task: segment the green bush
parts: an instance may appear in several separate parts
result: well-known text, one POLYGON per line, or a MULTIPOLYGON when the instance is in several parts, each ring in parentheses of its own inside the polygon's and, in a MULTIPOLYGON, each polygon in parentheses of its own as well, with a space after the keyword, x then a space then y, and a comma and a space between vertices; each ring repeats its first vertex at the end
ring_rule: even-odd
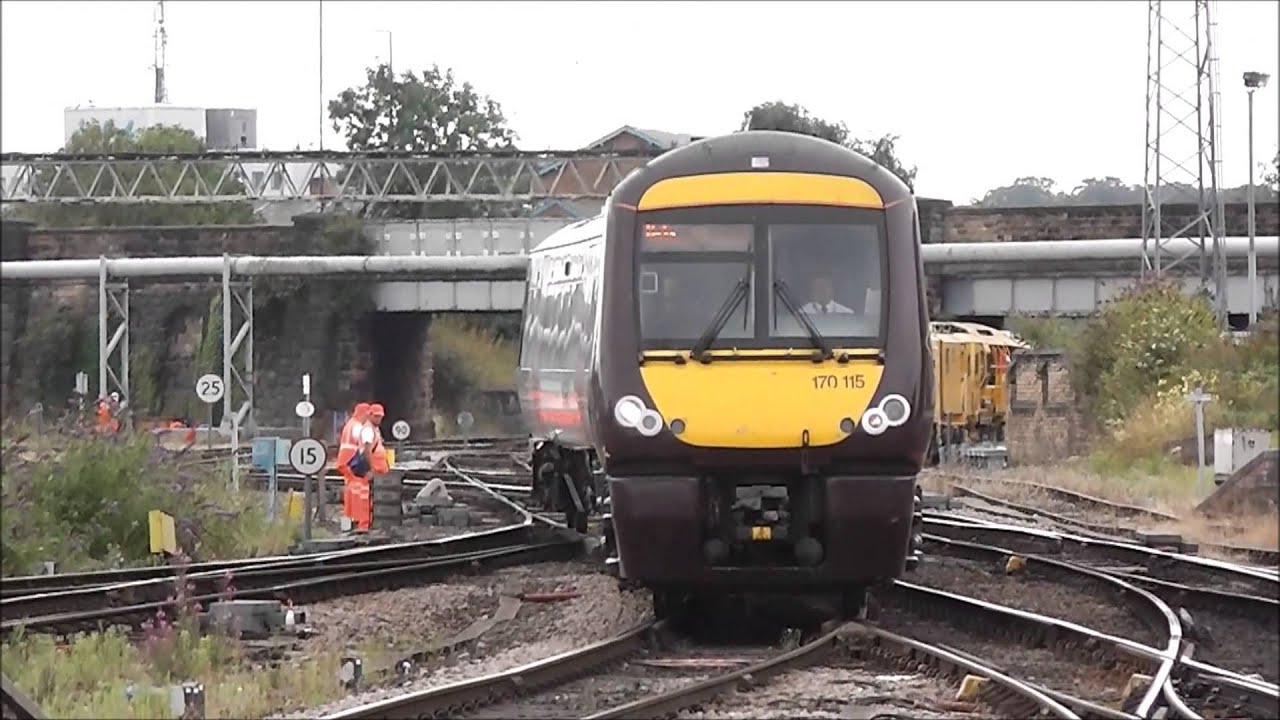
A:
POLYGON ((474 432, 480 432, 491 418, 481 417, 477 410, 479 404, 475 397, 476 393, 489 390, 514 390, 517 361, 518 339, 504 339, 489 326, 458 315, 441 315, 433 318, 429 334, 429 343, 432 355, 434 405, 446 413, 446 427, 452 427, 452 418, 461 410, 469 410, 476 416, 477 426, 474 432))
POLYGON ((1259 323, 1245 340, 1236 343, 1231 335, 1220 331, 1209 303, 1203 295, 1187 295, 1172 281, 1154 281, 1133 286, 1112 300, 1074 336, 1049 323, 1028 323, 1015 331, 1024 337, 1067 347, 1072 361, 1072 381, 1077 393, 1105 431, 1094 458, 1095 465, 1153 471, 1168 464, 1167 452, 1171 445, 1195 434, 1193 409, 1185 397, 1198 387, 1214 396, 1205 411, 1207 433, 1224 426, 1280 428, 1280 326, 1274 313, 1259 323))
POLYGON ((227 487, 228 471, 215 465, 181 464, 157 447, 150 435, 139 435, 122 438, 40 436, 5 445, 3 471, 3 521, 0 525, 0 573, 6 576, 32 573, 41 560, 54 560, 67 570, 146 564, 151 560, 148 512, 156 508, 173 516, 180 546, 192 557, 202 560, 279 553, 296 535, 295 526, 269 521, 265 516, 262 497, 255 493, 234 494, 227 487))
POLYGON ((1161 389, 1179 381, 1192 368, 1205 367, 1205 361, 1218 353, 1223 343, 1212 308, 1202 295, 1186 295, 1174 281, 1155 281, 1135 285, 1119 294, 1085 328, 1073 366, 1073 380, 1079 393, 1092 400, 1091 407, 1102 422, 1121 421, 1141 400, 1151 397, 1161 389))

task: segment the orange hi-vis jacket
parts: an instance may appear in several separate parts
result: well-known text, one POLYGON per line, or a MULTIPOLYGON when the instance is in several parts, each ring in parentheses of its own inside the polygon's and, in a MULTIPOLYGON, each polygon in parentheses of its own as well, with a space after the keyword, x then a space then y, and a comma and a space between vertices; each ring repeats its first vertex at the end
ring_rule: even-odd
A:
POLYGON ((390 469, 385 447, 383 441, 379 428, 373 424, 374 440, 370 453, 370 463, 374 472, 380 474, 388 473, 390 469))

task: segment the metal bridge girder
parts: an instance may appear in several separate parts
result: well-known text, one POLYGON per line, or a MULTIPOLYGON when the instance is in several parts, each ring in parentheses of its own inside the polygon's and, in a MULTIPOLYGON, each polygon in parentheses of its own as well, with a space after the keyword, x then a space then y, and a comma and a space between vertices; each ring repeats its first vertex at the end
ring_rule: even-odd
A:
POLYGON ((430 203, 456 201, 511 202, 552 198, 569 199, 604 198, 627 173, 654 158, 653 154, 578 151, 574 152, 466 153, 435 155, 304 152, 210 153, 195 155, 134 154, 117 156, 4 154, 0 159, 6 179, 0 187, 0 203, 217 203, 243 201, 269 202, 302 200, 430 203))
MULTIPOLYGON (((99 257, 99 363, 98 374, 99 398, 104 398, 114 391, 120 393, 121 407, 131 408, 129 361, 129 334, 130 318, 129 285, 127 281, 108 282, 107 258, 99 257)), ((125 412, 125 425, 132 428, 132 412, 125 412)))

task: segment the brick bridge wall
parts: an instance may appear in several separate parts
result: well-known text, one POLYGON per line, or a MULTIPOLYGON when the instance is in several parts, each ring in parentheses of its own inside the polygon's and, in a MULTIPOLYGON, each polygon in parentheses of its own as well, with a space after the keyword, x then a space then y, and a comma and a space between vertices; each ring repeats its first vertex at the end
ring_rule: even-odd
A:
MULTIPOLYGON (((374 386, 369 375, 372 363, 366 319, 315 311, 339 280, 304 280, 283 296, 269 297, 260 279, 255 286, 255 409, 258 425, 296 424, 292 409, 301 396, 300 375, 312 373, 317 433, 330 427, 328 412, 348 410, 355 401, 369 398, 374 386)), ((0 370, 6 414, 40 400, 48 408, 59 407, 70 396, 77 368, 89 372, 91 393, 97 393, 97 282, 22 283, 5 283, 0 303, 0 370)), ((298 216, 291 226, 225 226, 118 228, 35 228, 27 223, 4 221, 2 238, 3 260, 207 255, 236 254, 275 255, 316 254, 321 223, 316 216, 298 216)), ((130 296, 131 383, 134 396, 140 400, 141 382, 152 382, 153 412, 164 415, 191 415, 199 421, 206 411, 193 397, 197 356, 212 298, 222 295, 218 283, 146 283, 133 280, 130 296)), ((216 335, 217 358, 221 352, 221 335, 216 335)), ((422 370, 429 377, 429 359, 422 370)))

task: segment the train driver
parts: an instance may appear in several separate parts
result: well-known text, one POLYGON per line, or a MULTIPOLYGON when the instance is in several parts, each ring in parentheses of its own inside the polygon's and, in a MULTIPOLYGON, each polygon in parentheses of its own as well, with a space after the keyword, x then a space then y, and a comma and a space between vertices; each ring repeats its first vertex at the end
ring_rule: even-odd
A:
POLYGON ((823 275, 818 275, 812 280, 810 296, 812 300, 801 307, 801 311, 809 315, 820 314, 839 313, 846 314, 853 313, 853 310, 835 301, 833 284, 830 278, 823 275))

